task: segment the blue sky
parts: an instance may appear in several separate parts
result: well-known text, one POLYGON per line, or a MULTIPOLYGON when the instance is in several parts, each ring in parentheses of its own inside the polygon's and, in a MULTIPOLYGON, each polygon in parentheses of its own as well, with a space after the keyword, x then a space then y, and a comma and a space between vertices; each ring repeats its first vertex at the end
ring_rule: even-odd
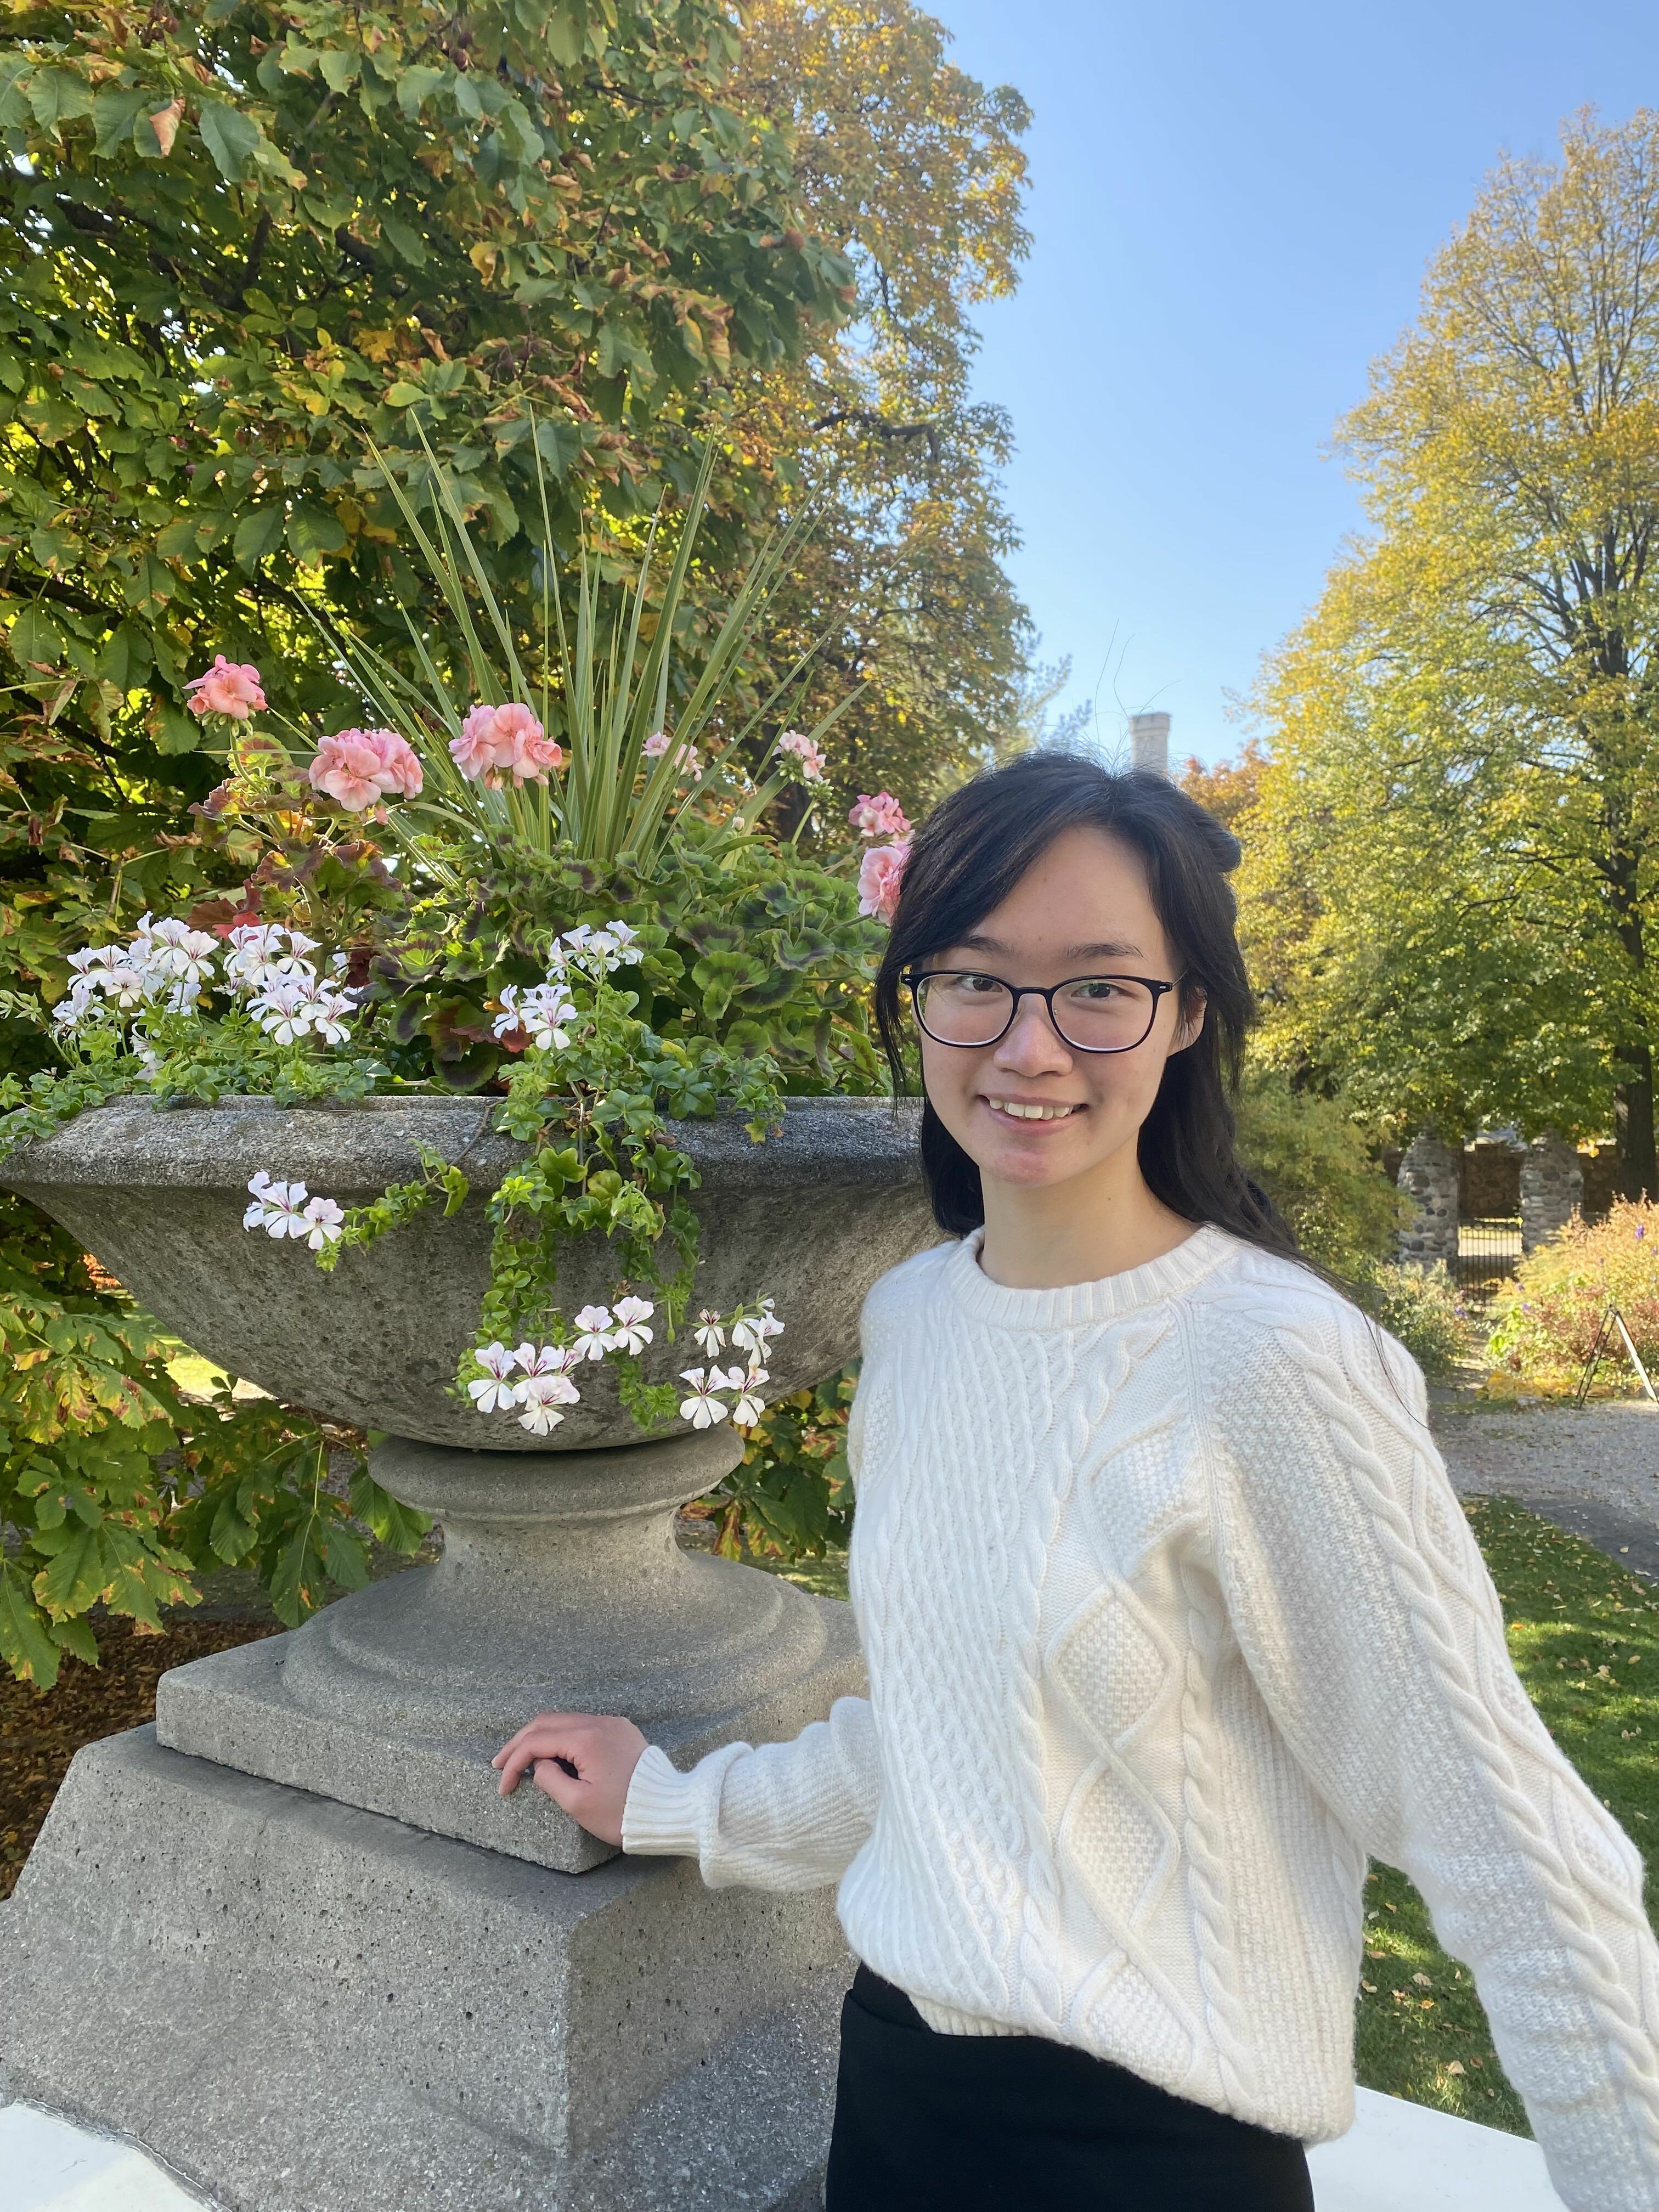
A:
POLYGON ((1411 320, 1426 259, 1467 213, 1480 179, 1503 151, 1553 153, 1560 119, 1588 102, 1614 120, 1659 99, 1659 15, 1650 0, 1398 0, 1361 7, 1348 0, 1141 0, 1135 7, 1081 0, 923 0, 955 34, 954 59, 984 82, 1015 83, 1035 108, 1027 221, 1035 246, 1015 299, 982 307, 978 393, 1010 409, 1018 446, 1006 490, 1024 539, 1012 571, 1043 637, 1043 658, 1073 657, 1072 700, 1098 696, 1100 734, 1115 744, 1123 709, 1168 708, 1176 755, 1220 758, 1240 743, 1224 696, 1249 687, 1260 658, 1314 600, 1331 559, 1362 518, 1340 461, 1321 458, 1337 418, 1364 392, 1368 365, 1411 320))

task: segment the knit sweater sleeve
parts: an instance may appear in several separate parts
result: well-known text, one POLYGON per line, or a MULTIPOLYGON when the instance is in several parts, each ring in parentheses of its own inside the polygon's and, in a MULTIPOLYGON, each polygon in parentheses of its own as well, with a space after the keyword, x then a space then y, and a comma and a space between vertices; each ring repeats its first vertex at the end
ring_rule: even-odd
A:
POLYGON ((1291 1292, 1200 1318, 1194 1364, 1223 1594, 1243 1656, 1281 1734, 1341 1826, 1364 1850, 1407 1871, 1423 1893, 1442 1943, 1472 1968, 1503 2063, 1522 2097, 1557 2190, 1571 2212, 1659 2212, 1659 1955, 1644 1911, 1640 1855, 1553 1742, 1510 1664, 1498 1598, 1429 1434, 1421 1372, 1402 1348, 1334 1297, 1291 1292))
MULTIPOLYGON (((836 1701, 826 1721, 811 1723, 791 1741, 754 1747, 742 1742, 720 1747, 682 1774, 659 1746, 648 1747, 635 1768, 624 1808, 623 1846, 629 1854, 695 1855, 709 1887, 745 1886, 780 1891, 803 1890, 837 1883, 873 1827, 879 1789, 879 1767, 872 1708, 867 1699, 848 1697, 836 1701)), ((848 1462, 855 1485, 860 1470, 865 1406, 862 1393, 855 1400, 848 1427, 848 1462)))
POLYGON ((805 1890, 837 1882, 872 1831, 878 1792, 878 1768, 870 1705, 863 1698, 836 1700, 827 1720, 812 1723, 788 1742, 763 1745, 732 1744, 709 1753, 686 1774, 678 1771, 659 1746, 647 1747, 635 1771, 623 1813, 623 1846, 629 1853, 695 1855, 710 1887, 740 1885, 779 1891, 805 1890))

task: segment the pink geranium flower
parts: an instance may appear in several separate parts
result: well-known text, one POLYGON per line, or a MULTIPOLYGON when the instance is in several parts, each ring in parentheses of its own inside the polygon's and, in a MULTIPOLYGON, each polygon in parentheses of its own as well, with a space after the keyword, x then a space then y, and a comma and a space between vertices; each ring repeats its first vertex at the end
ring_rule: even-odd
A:
POLYGON ((806 782, 823 781, 826 763, 824 754, 811 738, 803 733, 793 730, 785 732, 777 741, 780 753, 793 757, 799 763, 800 775, 806 782))
POLYGON ((383 793, 411 799, 419 795, 423 788, 423 772, 418 757, 407 741, 395 732, 380 728, 360 733, 377 750, 380 760, 380 781, 383 793))
POLYGON ((201 716, 216 712, 245 722, 252 711, 265 708, 266 702, 258 671, 252 665, 232 664, 221 653, 210 669, 191 680, 186 686, 190 709, 201 716))
POLYGON ((543 781, 562 763, 562 750, 545 735, 544 728, 528 707, 515 702, 495 707, 480 705, 469 712, 459 736, 450 743, 451 754, 464 775, 495 789, 509 773, 519 788, 527 781, 543 781))
POLYGON ((308 771, 312 787, 353 812, 362 812, 381 798, 395 793, 405 797, 417 796, 422 787, 422 774, 418 759, 405 740, 393 732, 380 729, 367 731, 352 728, 323 738, 308 771))
POLYGON ((861 794, 848 815, 848 823, 864 836, 884 836, 902 839, 907 837, 912 826, 896 799, 889 793, 882 792, 873 795, 861 794))
POLYGON ((890 926, 897 907, 904 873, 912 849, 908 841, 891 845, 872 848, 864 854, 859 876, 860 913, 890 926))

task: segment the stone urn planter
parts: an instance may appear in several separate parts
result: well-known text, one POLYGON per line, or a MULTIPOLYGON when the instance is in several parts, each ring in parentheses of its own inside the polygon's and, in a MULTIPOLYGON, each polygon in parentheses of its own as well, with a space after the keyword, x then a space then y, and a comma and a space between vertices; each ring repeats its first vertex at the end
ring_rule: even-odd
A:
MULTIPOLYGON (((7 1917, 0 2014, 56 2023, 0 2051, 20 2091, 131 2132, 240 2205, 486 2207, 531 2200, 554 2207, 679 2201, 592 2179, 688 2066, 706 2070, 724 2051, 736 2094, 757 2021, 793 2018, 795 2119, 757 2134, 750 2203, 784 2203, 823 2119, 824 2010, 803 2027, 802 1990, 837 1972, 838 1939, 820 1901, 738 1914, 668 1862, 602 1866, 611 1856, 530 1785, 501 1800, 489 1759, 507 1736, 541 1709, 625 1712, 684 1765, 721 1741, 788 1737, 862 1680, 849 1612, 773 1577, 677 1547, 675 1510, 737 1464, 743 1442, 726 1427, 642 1436, 594 1369, 567 1422, 544 1440, 457 1401, 450 1385, 488 1279, 487 1195, 520 1155, 477 1099, 416 1097, 285 1110, 256 1099, 165 1110, 137 1100, 97 1109, 8 1158, 0 1178, 55 1216, 169 1328, 231 1372, 319 1413, 386 1432, 370 1462, 380 1483, 443 1524, 444 1556, 333 1603, 295 1632, 181 1667, 161 1678, 155 1729, 92 1747, 71 1771, 7 1917), (256 1878, 257 1842, 288 1820, 373 1918, 415 1863, 399 1837, 424 1834, 425 1931, 385 1936, 386 1990, 333 2006, 337 2043, 308 2014, 293 2124, 239 2150, 186 2066, 173 2094, 102 2025, 65 2037, 62 1947, 82 1905, 94 1927, 107 1880, 133 1890, 115 1943, 124 1988, 148 1993, 152 2022, 198 2005, 215 2021, 252 1956, 268 1951, 302 1979, 351 1943, 355 1908, 301 1888, 270 1928, 271 1870, 256 1878), (417 1172, 419 1143, 465 1164, 472 1195, 451 1220, 431 1212, 319 1274, 305 1250, 243 1231, 246 1181, 259 1168, 350 1204, 417 1172), (298 2115, 337 2097, 348 2050, 362 2081, 412 2084, 433 2066, 434 2012, 447 2022, 466 2124, 439 2160, 364 2095, 355 2145, 329 2147, 298 2115), (524 2041, 518 1994, 477 1983, 486 1956, 499 1984, 504 1893, 542 1915, 536 2067, 552 2069, 529 2115, 477 2022, 524 2041), (659 1990, 652 2026, 628 2029, 635 1974, 656 1973, 682 1958, 698 1998, 659 1990), (166 1922, 180 1881, 218 1895, 222 1910, 180 1947, 166 1922), (146 1874, 107 1863, 125 1829, 146 1874), (617 1983, 612 1942, 626 1925, 630 1966, 617 1983)), ((769 1348, 769 1398, 817 1381, 855 1354, 860 1302, 879 1273, 935 1238, 916 1164, 915 1112, 876 1101, 791 1101, 781 1132, 756 1146, 735 1118, 675 1125, 672 1139, 696 1164, 702 1239, 693 1310, 770 1294, 786 1328, 769 1348)), ((571 1243, 558 1284, 563 1310, 610 1299, 617 1269, 603 1239, 571 1243)), ((652 1347, 653 1381, 702 1359, 686 1334, 652 1347)))

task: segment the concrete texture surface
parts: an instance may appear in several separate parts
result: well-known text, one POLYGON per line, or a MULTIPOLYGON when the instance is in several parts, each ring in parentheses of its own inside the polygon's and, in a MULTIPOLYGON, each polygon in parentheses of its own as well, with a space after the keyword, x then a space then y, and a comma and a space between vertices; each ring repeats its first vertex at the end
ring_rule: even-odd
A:
POLYGON ((688 1861, 617 1862, 580 1877, 554 1873, 165 1749, 147 1729, 100 1742, 78 1754, 0 1926, 0 2058, 12 2096, 140 2142, 231 2212, 769 2212, 806 2199, 827 2139, 838 2002, 852 1972, 827 1892, 781 1898, 706 1888, 688 1861))
POLYGON ((738 1735, 754 1741, 788 1737, 865 1682, 850 1610, 751 1568, 679 1547, 673 1523, 680 1503, 713 1486, 739 1457, 741 1442, 724 1428, 617 1450, 529 1455, 462 1452, 393 1439, 374 1455, 374 1473, 399 1498, 441 1516, 446 1534, 442 1558, 334 1602, 295 1632, 199 1660, 161 1677, 156 1723, 161 1744, 545 1865, 575 1873, 612 1855, 538 1791, 526 1786, 502 1800, 489 1760, 509 1735, 543 1710, 627 1714, 684 1762, 738 1735))
MULTIPOLYGON (((391 1097, 285 1109, 256 1098, 165 1110, 136 1098, 91 1110, 0 1164, 0 1181, 52 1212, 157 1317, 208 1358, 279 1396, 356 1425, 473 1450, 547 1452, 509 1413, 483 1418, 449 1395, 459 1355, 471 1340, 489 1273, 488 1197, 526 1150, 487 1126, 498 1099, 391 1097), (419 1143, 465 1166, 472 1193, 451 1220, 436 1207, 319 1274, 304 1247, 243 1230, 246 1182, 258 1169, 351 1205, 420 1174, 419 1143)), ((790 1101, 781 1129, 757 1146, 735 1115, 668 1125, 670 1137, 696 1164, 702 1249, 690 1305, 723 1310, 771 1294, 787 1330, 769 1348, 770 1397, 815 1382, 854 1355, 861 1299, 878 1274, 937 1237, 921 1183, 915 1103, 832 1099, 790 1101)), ((552 1439, 556 1450, 635 1443, 640 1433, 617 1403, 609 1364, 584 1370, 583 1395, 552 1439)), ((558 1291, 566 1314, 614 1296, 617 1256, 606 1239, 572 1239, 561 1259, 558 1291)), ((660 1328, 646 1361, 648 1379, 667 1381, 702 1360, 686 1336, 669 1346, 660 1328)))

